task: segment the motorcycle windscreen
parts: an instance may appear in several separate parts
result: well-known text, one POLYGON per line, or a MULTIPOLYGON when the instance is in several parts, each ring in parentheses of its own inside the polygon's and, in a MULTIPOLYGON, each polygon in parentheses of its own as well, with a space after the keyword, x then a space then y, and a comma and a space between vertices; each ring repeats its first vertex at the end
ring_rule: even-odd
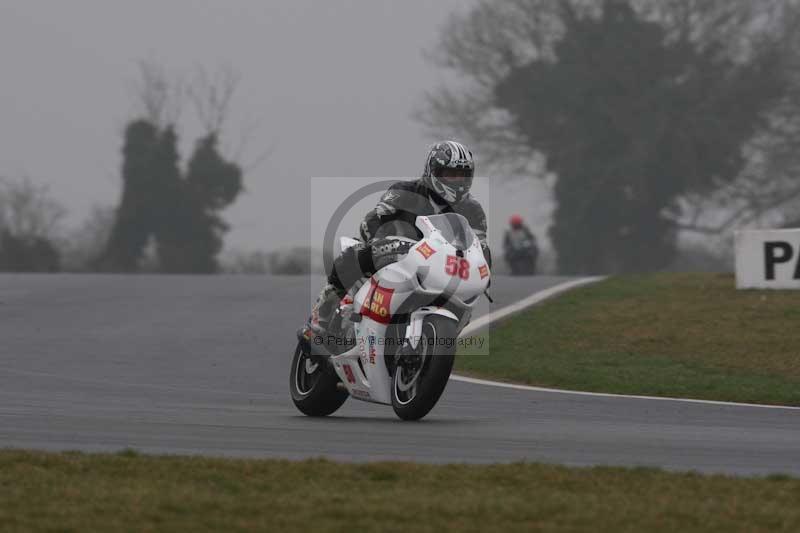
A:
POLYGON ((471 247, 476 237, 466 218, 460 214, 452 213, 441 214, 429 216, 428 219, 433 226, 441 233, 442 237, 458 250, 465 251, 471 247))

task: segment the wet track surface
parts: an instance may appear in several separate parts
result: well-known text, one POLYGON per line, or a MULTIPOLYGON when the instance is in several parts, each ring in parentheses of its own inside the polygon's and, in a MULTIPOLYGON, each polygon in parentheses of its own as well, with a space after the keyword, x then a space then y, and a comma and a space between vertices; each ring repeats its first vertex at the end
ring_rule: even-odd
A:
MULTIPOLYGON (((115 450, 130 446, 144 452, 299 458, 321 456, 344 460, 412 460, 434 462, 548 461, 575 465, 605 464, 654 466, 740 474, 783 472, 800 473, 800 411, 511 390, 451 381, 440 403, 424 421, 410 424, 396 419, 391 408, 350 400, 329 419, 309 419, 296 412, 288 395, 288 368, 294 345, 294 332, 308 311, 313 281, 300 277, 240 277, 49 275, 0 275, 0 446, 48 449, 115 450)), ((492 290, 498 308, 560 282, 565 278, 497 278, 492 290)))

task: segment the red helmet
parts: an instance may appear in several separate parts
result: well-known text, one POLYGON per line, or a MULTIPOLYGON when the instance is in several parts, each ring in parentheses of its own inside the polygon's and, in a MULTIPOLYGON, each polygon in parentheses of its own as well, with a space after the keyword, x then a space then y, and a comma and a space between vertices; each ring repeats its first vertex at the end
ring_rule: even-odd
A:
POLYGON ((510 217, 510 218, 509 222, 512 227, 520 227, 523 223, 523 218, 519 214, 515 214, 510 217))

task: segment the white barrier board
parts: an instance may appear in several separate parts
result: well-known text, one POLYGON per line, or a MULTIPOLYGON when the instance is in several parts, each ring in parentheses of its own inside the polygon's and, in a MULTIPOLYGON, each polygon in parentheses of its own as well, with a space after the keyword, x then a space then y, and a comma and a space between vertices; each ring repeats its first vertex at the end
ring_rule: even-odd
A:
POLYGON ((784 229, 782 230, 747 230, 737 231, 735 235, 735 255, 737 288, 742 289, 758 288, 765 289, 800 289, 800 229, 784 229))

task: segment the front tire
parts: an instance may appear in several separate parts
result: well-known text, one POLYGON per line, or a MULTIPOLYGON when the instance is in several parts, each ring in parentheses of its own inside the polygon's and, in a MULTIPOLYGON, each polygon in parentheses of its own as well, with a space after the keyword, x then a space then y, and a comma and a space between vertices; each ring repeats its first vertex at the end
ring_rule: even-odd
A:
POLYGON ((454 361, 457 335, 457 322, 435 314, 424 318, 421 337, 418 346, 419 368, 399 364, 395 371, 392 383, 392 407, 399 418, 406 420, 419 420, 429 413, 438 401, 448 382, 454 361))
POLYGON ((292 362, 290 374, 290 391, 294 405, 304 414, 308 416, 319 417, 332 414, 345 402, 349 395, 346 390, 339 390, 337 385, 340 381, 331 365, 324 361, 315 361, 304 351, 302 342, 298 342, 292 362))

